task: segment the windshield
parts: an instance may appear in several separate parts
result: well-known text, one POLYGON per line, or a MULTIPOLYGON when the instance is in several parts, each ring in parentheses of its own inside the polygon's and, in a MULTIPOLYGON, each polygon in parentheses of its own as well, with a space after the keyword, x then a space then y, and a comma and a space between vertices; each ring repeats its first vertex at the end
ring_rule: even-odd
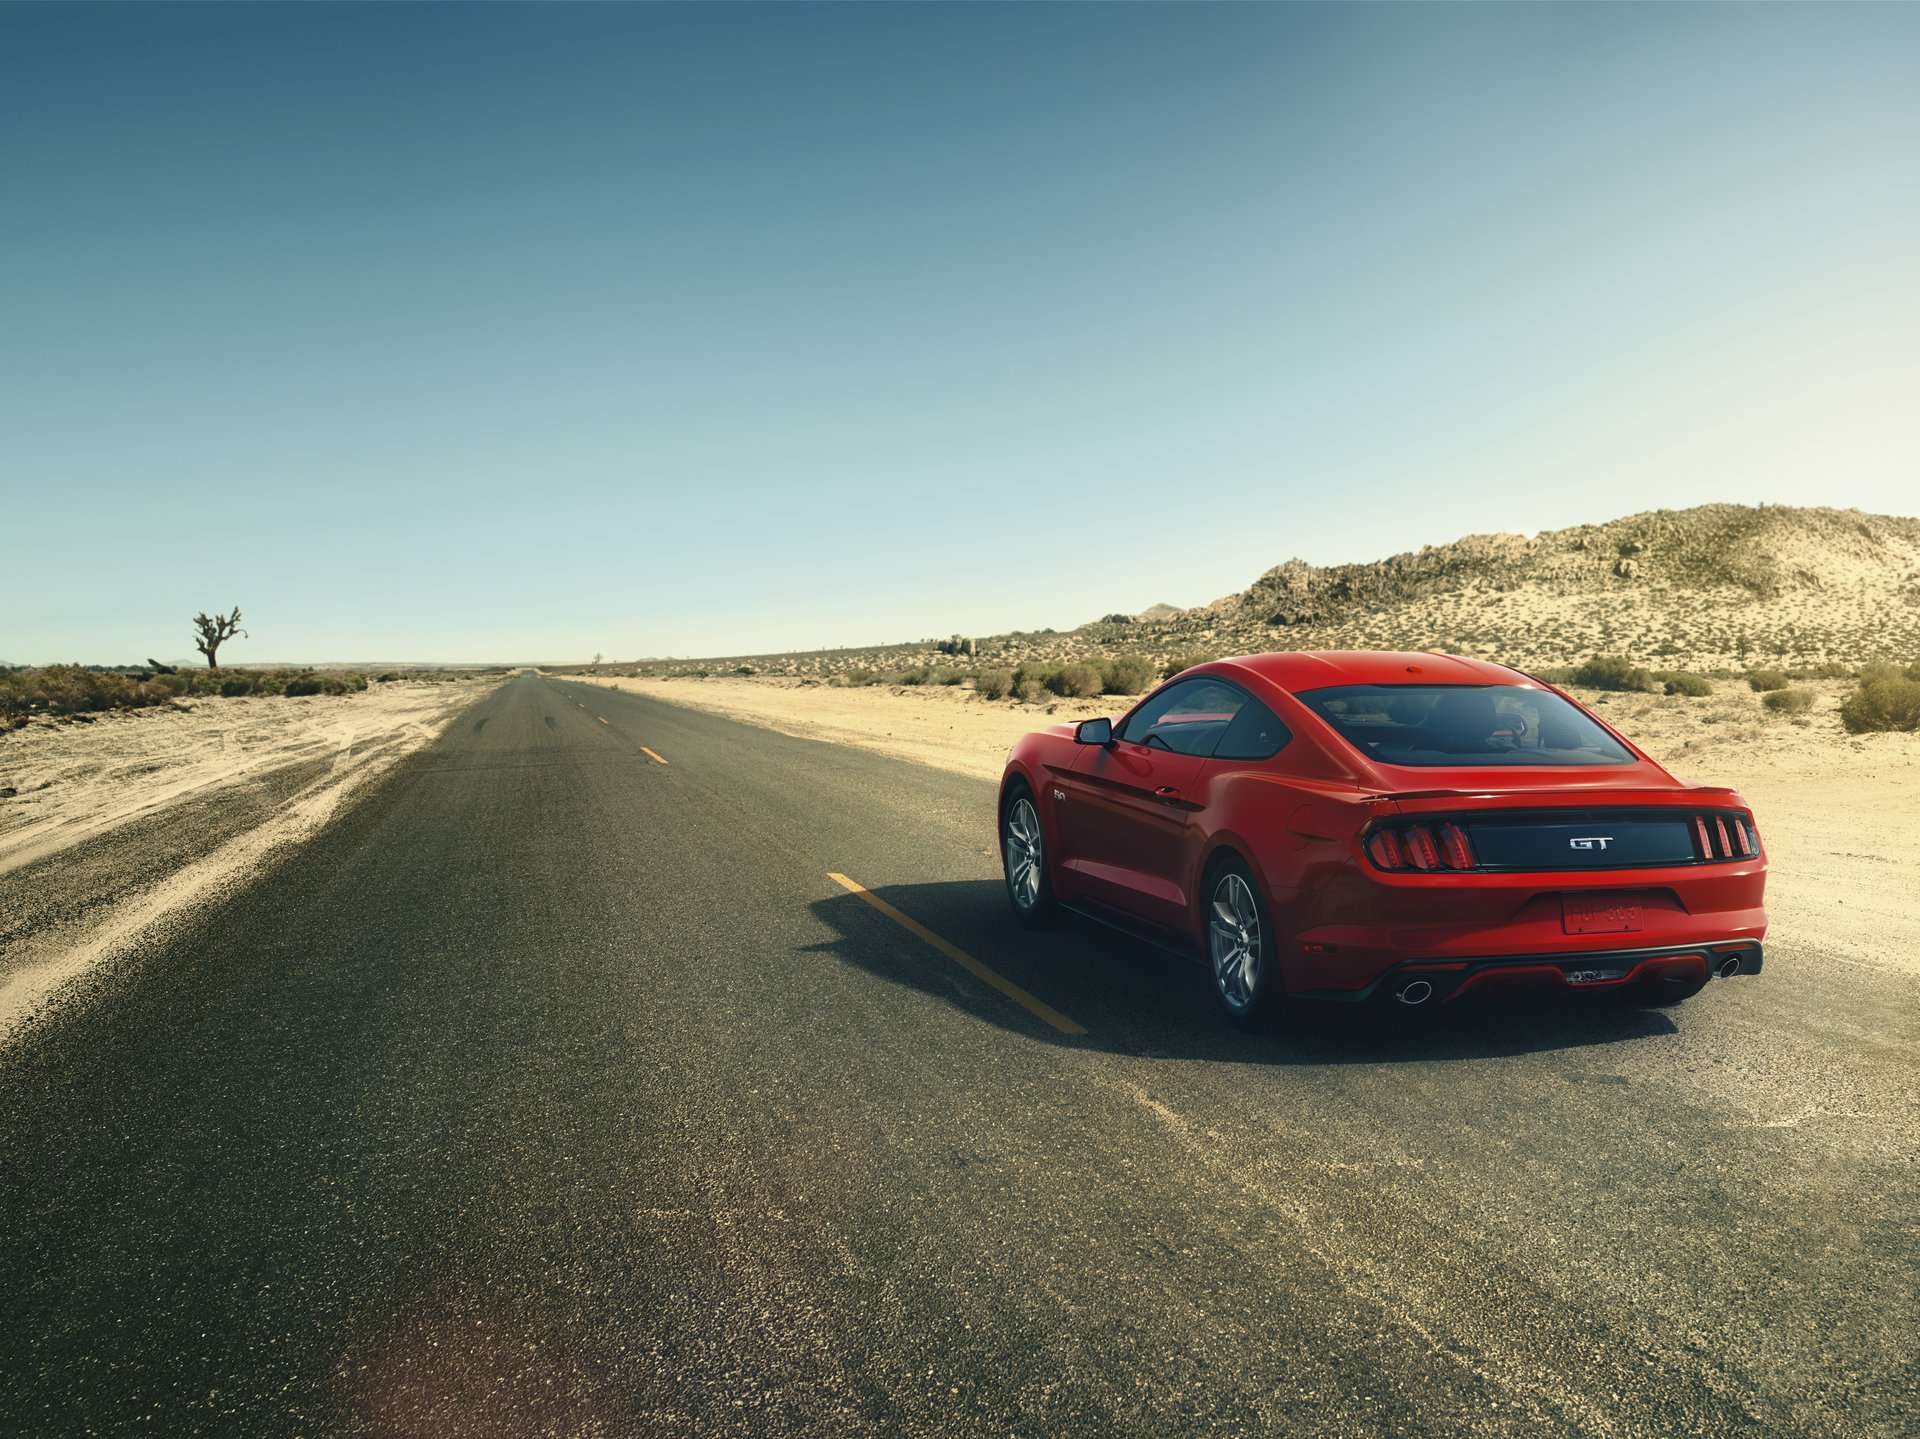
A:
POLYGON ((1554 693, 1530 687, 1410 684, 1345 686, 1306 691, 1297 696, 1365 756, 1385 763, 1425 767, 1512 765, 1586 766, 1631 764, 1636 758, 1586 713, 1554 693))

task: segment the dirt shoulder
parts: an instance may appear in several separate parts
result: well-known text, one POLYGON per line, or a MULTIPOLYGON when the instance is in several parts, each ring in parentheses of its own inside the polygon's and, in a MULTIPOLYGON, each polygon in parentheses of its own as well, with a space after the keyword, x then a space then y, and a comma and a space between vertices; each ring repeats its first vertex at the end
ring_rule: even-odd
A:
MULTIPOLYGON (((1847 735, 1836 717, 1847 683, 1810 684, 1817 700, 1808 716, 1777 715, 1743 684, 1726 681, 1705 699, 1580 691, 1579 696, 1675 773, 1689 779, 1735 786, 1755 808, 1772 864, 1769 899, 1775 943, 1816 945, 1822 958, 1884 972, 1920 975, 1920 904, 1913 897, 1913 876, 1920 871, 1920 830, 1910 820, 1920 805, 1920 734, 1847 735)), ((864 748, 984 779, 998 780, 1007 750, 1020 735, 1050 723, 1121 713, 1133 700, 1118 695, 1034 705, 985 700, 964 687, 842 687, 794 679, 647 679, 570 677, 725 715, 797 736, 864 748)))
POLYGON ((0 1044, 98 965, 130 949, 151 931, 253 875, 327 822, 347 799, 403 756, 423 746, 495 681, 389 684, 347 696, 203 698, 175 708, 108 712, 85 722, 40 722, 0 738, 0 1044))

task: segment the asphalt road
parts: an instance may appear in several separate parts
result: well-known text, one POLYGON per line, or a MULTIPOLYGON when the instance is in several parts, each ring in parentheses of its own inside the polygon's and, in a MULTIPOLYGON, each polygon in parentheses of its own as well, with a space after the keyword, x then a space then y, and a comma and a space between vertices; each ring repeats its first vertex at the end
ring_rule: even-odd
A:
POLYGON ((1035 937, 1006 918, 993 847, 991 786, 590 687, 524 677, 486 697, 292 860, 165 939, 0 1059, 0 1434, 34 1434, 1583 1435, 1887 1435, 1920 1432, 1914 990, 1881 973, 1836 965, 1778 935, 1761 979, 1720 984, 1672 1014, 1587 1005, 1478 1010, 1409 1029, 1333 1018, 1248 1038, 1216 1020, 1197 967, 1080 923, 1035 937), (829 876, 843 874, 1086 1031, 1062 1034, 829 876))

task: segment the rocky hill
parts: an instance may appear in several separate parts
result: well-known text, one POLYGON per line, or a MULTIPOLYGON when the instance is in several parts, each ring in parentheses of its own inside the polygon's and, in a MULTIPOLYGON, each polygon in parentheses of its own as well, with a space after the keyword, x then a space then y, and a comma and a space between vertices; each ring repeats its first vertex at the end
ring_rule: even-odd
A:
MULTIPOLYGON (((1658 668, 1704 670, 1768 664, 1798 669, 1920 657, 1920 520, 1821 508, 1711 505, 1676 511, 1661 510, 1537 535, 1478 535, 1373 562, 1320 567, 1295 559, 1274 567, 1241 592, 1189 611, 1159 606, 1135 616, 1112 615, 1069 632, 1019 633, 973 640, 971 664, 1067 659, 1090 654, 1142 653, 1162 662, 1189 653, 1233 654, 1278 649, 1367 648, 1442 649, 1538 668, 1574 663, 1598 653, 1619 654, 1658 668)), ((861 666, 955 663, 947 646, 931 641, 807 655, 741 657, 724 663, 769 673, 830 674, 861 666)))

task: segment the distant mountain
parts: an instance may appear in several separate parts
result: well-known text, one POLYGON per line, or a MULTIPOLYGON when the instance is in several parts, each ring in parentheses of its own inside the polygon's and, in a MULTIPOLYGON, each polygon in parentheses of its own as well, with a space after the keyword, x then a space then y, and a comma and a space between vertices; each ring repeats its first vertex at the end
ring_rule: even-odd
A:
MULTIPOLYGON (((1282 649, 1380 648, 1439 649, 1536 667, 1570 664, 1599 653, 1622 654, 1649 666, 1679 669, 1737 668, 1762 663, 1804 668, 1885 658, 1920 659, 1920 520, 1821 508, 1709 505, 1685 510, 1658 510, 1536 535, 1477 535, 1372 562, 1321 567, 1292 559, 1264 573, 1247 589, 1191 610, 1156 606, 1135 616, 1113 615, 1069 632, 1020 633, 977 640, 977 663, 1012 663, 1099 654, 1144 653, 1162 661, 1193 653, 1230 654, 1282 649)), ((951 664, 928 643, 809 655, 742 657, 766 673, 828 674, 857 666, 951 664)))
POLYGON ((1529 537, 1507 534, 1474 536, 1371 563, 1316 567, 1295 559, 1268 571, 1246 590, 1164 621, 1167 630, 1224 642, 1228 649, 1408 646, 1497 655, 1525 663, 1560 665, 1604 651, 1677 667, 1735 665, 1761 659, 1801 665, 1920 655, 1920 520, 1814 507, 1709 505, 1681 511, 1654 511, 1529 537))

